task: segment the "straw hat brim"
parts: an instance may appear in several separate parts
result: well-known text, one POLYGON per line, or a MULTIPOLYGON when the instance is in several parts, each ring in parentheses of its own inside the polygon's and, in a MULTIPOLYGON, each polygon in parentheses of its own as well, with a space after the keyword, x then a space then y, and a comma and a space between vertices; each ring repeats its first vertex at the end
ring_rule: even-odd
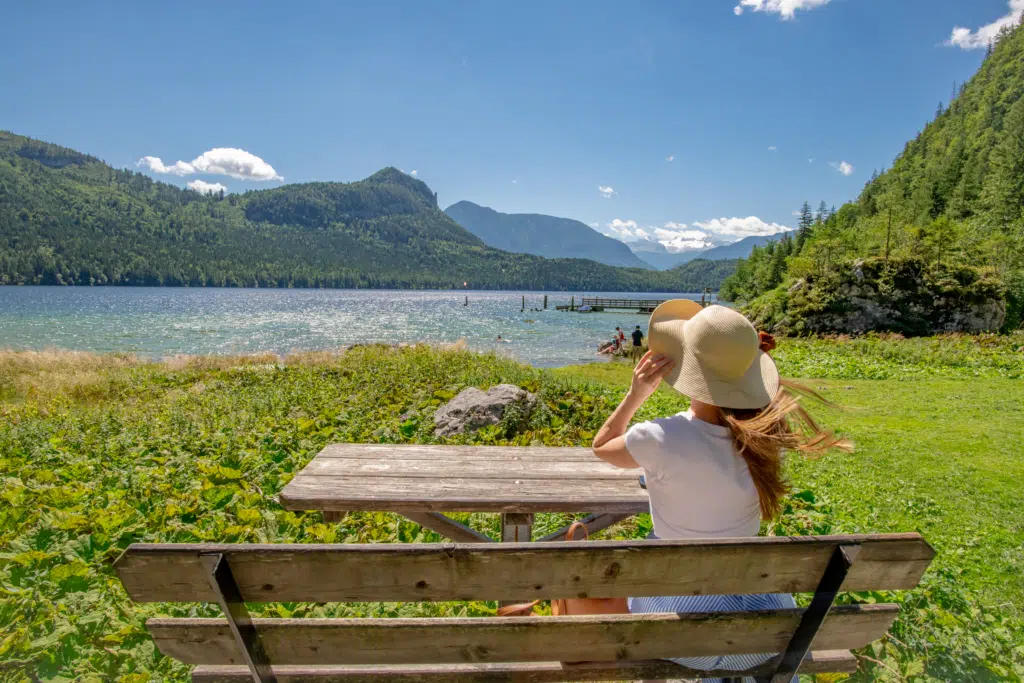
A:
POLYGON ((649 346, 652 352, 668 356, 676 364, 663 380, 670 386, 691 398, 720 407, 738 409, 758 409, 766 407, 776 396, 780 387, 780 377, 775 363, 769 354, 759 350, 749 368, 740 377, 726 377, 704 365, 686 342, 685 330, 686 322, 703 309, 697 302, 677 300, 664 303, 652 314, 649 329, 649 346))

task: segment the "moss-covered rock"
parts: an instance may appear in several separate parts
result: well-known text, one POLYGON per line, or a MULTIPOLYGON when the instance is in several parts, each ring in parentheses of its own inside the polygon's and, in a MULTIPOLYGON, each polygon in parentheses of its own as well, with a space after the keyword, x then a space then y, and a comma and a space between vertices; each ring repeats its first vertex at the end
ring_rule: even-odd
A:
POLYGON ((1005 286, 991 270, 968 267, 951 267, 926 264, 918 259, 884 260, 878 257, 837 264, 819 275, 803 278, 772 291, 751 302, 744 311, 760 326, 778 333, 799 334, 822 333, 860 334, 871 331, 898 332, 907 336, 918 336, 951 332, 978 332, 999 330, 1005 322, 1007 310, 1005 286))

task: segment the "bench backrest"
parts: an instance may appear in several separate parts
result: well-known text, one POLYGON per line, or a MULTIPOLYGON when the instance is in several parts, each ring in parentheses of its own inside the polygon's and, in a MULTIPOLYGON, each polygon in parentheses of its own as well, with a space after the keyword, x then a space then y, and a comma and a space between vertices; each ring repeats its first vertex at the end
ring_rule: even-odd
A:
MULTIPOLYGON (((493 600, 792 592, 816 592, 839 547, 856 551, 841 590, 902 590, 916 586, 935 553, 918 534, 671 541, 454 545, 186 545, 134 544, 115 565, 128 594, 137 602, 217 602, 207 557, 221 556, 228 566, 244 602, 369 602, 493 600)), ((801 608, 742 613, 464 619, 254 619, 268 658, 276 664, 367 664, 640 660, 687 656, 784 652, 805 612, 801 608)), ((243 663, 234 636, 225 619, 154 619, 147 624, 161 652, 187 663, 223 665, 243 663)), ((814 637, 814 649, 839 650, 861 647, 884 635, 899 610, 893 605, 852 605, 833 608, 814 637)))

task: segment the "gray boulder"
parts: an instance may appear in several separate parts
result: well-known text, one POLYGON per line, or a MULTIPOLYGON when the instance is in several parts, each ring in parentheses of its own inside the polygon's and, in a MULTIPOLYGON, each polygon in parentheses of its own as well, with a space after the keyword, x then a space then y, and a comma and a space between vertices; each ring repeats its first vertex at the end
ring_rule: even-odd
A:
POLYGON ((434 416, 436 436, 447 436, 475 431, 485 426, 499 424, 513 405, 520 415, 525 418, 531 413, 537 402, 536 396, 516 386, 508 384, 502 384, 490 388, 485 392, 475 388, 466 388, 447 403, 436 410, 434 416))

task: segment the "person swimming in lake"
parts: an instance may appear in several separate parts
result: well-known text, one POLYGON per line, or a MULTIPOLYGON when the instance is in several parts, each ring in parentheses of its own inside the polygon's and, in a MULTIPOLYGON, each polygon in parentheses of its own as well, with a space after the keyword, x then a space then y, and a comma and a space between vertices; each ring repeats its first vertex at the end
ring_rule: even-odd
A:
POLYGON ((496 342, 499 343, 508 343, 508 340, 503 339, 500 333, 497 337, 496 342))
MULTIPOLYGON (((707 539, 757 536, 761 520, 772 520, 781 513, 784 495, 790 490, 783 476, 783 454, 792 450, 812 457, 834 447, 850 451, 849 443, 820 428, 798 401, 802 395, 824 400, 810 389, 781 379, 769 352, 776 347, 773 337, 757 331, 741 313, 718 305, 704 308, 692 301, 676 300, 659 305, 649 320, 649 350, 637 364, 628 394, 600 429, 593 442, 593 451, 599 459, 621 468, 643 468, 654 526, 651 539, 707 539), (690 410, 628 427, 630 420, 663 382, 690 398, 690 410)), ((636 597, 622 602, 623 613, 698 613, 765 610, 796 607, 792 595, 785 594, 636 597)), ((681 665, 700 670, 742 670, 774 658, 775 653, 674 658, 681 665)))

